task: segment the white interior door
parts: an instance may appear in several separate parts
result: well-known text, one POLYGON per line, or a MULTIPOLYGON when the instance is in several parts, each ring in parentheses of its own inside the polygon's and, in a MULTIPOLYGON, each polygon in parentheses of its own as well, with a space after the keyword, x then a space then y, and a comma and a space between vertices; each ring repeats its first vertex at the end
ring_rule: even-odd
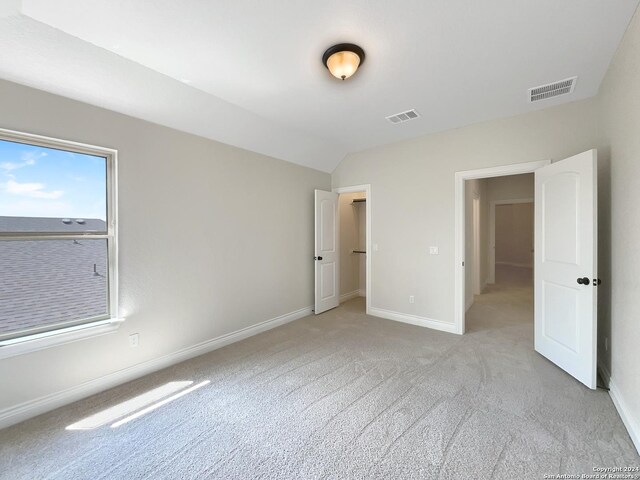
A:
POLYGON ((591 150, 535 170, 535 350, 592 389, 596 388, 597 290, 597 221, 597 150, 591 150))
POLYGON ((315 190, 315 251, 314 255, 315 271, 315 314, 321 313, 339 305, 339 245, 338 200, 338 194, 319 190, 315 190))

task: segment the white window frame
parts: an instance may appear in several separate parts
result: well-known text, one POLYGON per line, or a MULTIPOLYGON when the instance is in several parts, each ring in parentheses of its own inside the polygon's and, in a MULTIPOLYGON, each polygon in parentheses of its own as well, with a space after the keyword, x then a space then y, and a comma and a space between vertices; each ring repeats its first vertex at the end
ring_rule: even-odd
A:
POLYGON ((23 335, 0 341, 0 359, 74 341, 116 331, 123 319, 118 316, 118 285, 117 184, 117 150, 75 142, 4 129, 0 129, 0 140, 56 149, 106 158, 107 229, 105 233, 80 232, 76 233, 0 232, 0 241, 41 240, 80 239, 105 239, 107 243, 108 269, 108 281, 107 290, 109 311, 107 315, 80 320, 56 329, 54 324, 50 330, 25 330, 23 335))

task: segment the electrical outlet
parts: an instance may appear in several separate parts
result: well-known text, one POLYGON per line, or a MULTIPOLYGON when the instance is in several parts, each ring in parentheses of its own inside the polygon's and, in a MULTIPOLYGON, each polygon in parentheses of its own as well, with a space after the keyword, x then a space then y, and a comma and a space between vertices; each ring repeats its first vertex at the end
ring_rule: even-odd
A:
POLYGON ((379 247, 378 249, 378 245, 379 244, 375 243, 371 246, 373 247, 373 251, 378 251, 379 247))
POLYGON ((431 246, 430 245, 429 250, 430 255, 435 255, 439 254, 439 248, 436 246, 431 246))
POLYGON ((409 302, 410 304, 414 304, 415 303, 415 299, 413 295, 409 296, 409 302))
POLYGON ((139 343, 139 334, 135 333, 136 334, 131 334, 129 337, 129 343, 132 348, 138 347, 139 343))

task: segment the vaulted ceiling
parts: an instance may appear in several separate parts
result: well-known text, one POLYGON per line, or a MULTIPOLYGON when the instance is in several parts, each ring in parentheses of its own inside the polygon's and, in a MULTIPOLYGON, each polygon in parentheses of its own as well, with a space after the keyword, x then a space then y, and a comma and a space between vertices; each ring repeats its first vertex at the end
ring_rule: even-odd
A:
POLYGON ((135 0, 6 0, 0 10, 0 77, 330 173, 347 153, 486 120, 519 114, 595 95, 639 0, 427 0, 324 0, 318 3, 298 0, 135 0), (343 82, 331 77, 320 61, 325 48, 340 42, 355 42, 366 50, 366 62, 353 78, 343 82), (528 102, 528 88, 578 75, 574 93, 535 103, 528 102), (394 126, 385 116, 415 108, 421 118, 394 126))

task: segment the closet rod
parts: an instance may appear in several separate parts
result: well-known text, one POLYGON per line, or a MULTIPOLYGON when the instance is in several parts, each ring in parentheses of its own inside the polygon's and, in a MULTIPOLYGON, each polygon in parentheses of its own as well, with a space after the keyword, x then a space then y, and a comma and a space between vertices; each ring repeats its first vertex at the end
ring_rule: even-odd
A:
POLYGON ((360 250, 353 250, 352 253, 366 254, 366 251, 360 250))

